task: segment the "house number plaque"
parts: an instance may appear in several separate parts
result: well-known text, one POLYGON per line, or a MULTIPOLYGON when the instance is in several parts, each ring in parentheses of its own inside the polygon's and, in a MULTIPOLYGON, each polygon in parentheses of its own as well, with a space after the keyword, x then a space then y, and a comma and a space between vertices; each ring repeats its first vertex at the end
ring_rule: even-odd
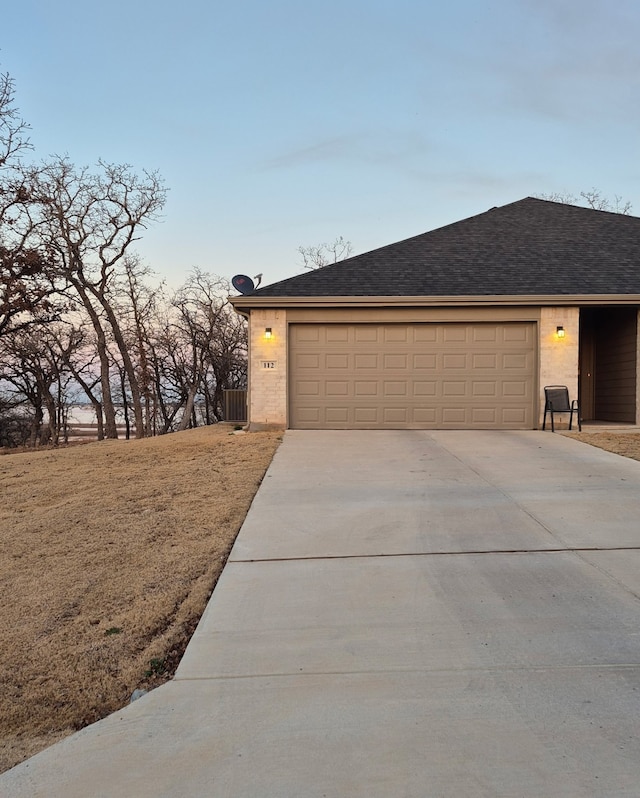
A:
POLYGON ((275 370, 277 365, 277 361, 261 361, 262 368, 265 369, 271 370, 275 370))

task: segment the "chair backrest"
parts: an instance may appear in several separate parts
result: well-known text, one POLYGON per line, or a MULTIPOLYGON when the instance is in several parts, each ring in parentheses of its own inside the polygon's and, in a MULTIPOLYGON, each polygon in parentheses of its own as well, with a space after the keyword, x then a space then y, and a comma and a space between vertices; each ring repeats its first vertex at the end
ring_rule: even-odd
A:
POLYGON ((569 398, 569 394, 567 386, 554 385, 544 387, 545 397, 545 404, 550 405, 554 412, 570 412, 571 408, 569 398))

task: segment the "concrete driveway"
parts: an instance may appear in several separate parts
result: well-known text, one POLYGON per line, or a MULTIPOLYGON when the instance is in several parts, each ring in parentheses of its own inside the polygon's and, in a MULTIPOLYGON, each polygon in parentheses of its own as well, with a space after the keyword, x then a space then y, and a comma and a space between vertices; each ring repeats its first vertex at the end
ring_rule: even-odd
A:
POLYGON ((549 432, 288 432, 257 495, 211 601, 173 682, 0 776, 0 794, 13 796, 277 798, 430 798, 640 796, 640 464, 549 432))

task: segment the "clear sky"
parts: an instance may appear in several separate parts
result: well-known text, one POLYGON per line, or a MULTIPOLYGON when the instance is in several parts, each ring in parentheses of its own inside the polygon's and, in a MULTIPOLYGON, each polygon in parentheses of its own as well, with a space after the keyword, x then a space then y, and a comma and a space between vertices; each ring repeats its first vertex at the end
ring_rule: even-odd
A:
POLYGON ((94 164, 98 159, 160 171, 170 190, 163 221, 148 231, 137 250, 151 267, 177 285, 195 267, 223 276, 264 273, 263 285, 301 272, 297 248, 345 237, 358 254, 534 194, 598 189, 632 202, 634 215, 640 215, 640 4, 635 0, 454 0, 441 4, 424 0, 226 0, 143 1, 18 0, 4 5, 0 25, 0 70, 12 74, 22 115, 30 124, 37 157, 66 153, 78 165, 94 164))

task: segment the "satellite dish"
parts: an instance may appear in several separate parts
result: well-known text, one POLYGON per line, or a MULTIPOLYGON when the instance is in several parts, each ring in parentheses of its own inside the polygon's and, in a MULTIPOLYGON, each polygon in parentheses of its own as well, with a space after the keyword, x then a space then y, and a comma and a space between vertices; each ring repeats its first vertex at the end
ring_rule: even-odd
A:
POLYGON ((249 277, 245 275, 237 275, 232 278, 232 283, 233 287, 243 295, 246 295, 251 293, 255 290, 253 280, 249 277))

